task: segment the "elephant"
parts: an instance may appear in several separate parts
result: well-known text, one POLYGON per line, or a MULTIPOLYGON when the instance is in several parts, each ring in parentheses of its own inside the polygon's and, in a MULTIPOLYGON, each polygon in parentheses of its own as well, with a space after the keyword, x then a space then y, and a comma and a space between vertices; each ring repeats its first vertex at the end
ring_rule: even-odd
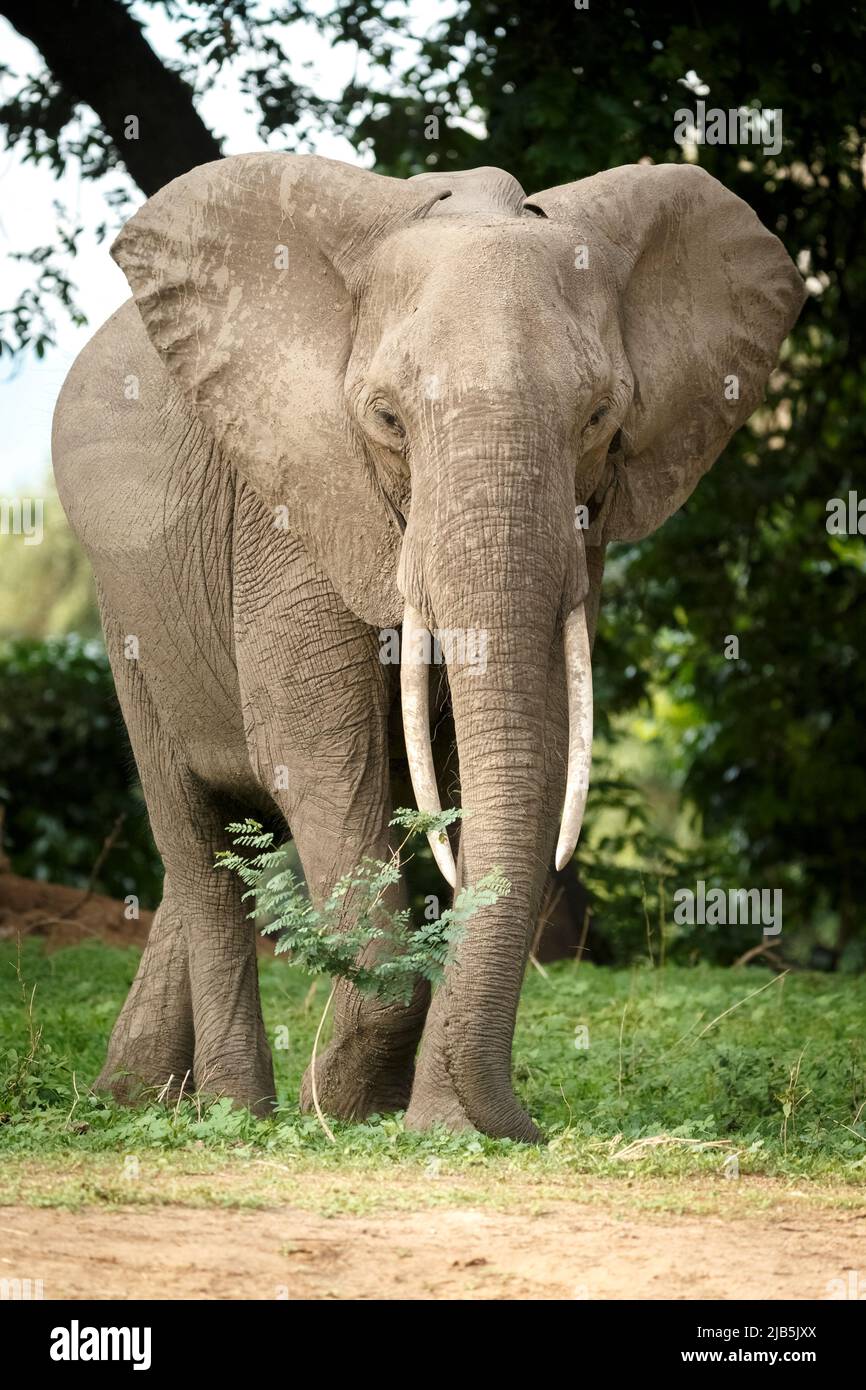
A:
MULTIPOLYGON (((511 1086, 511 1046, 530 940, 548 870, 572 860, 586 802, 592 737, 591 657, 607 543, 641 540, 677 511, 757 404, 805 297, 802 279, 778 239, 722 184, 692 163, 623 165, 528 197, 513 176, 494 167, 397 179, 317 156, 264 152, 225 158, 193 169, 150 198, 123 227, 111 250, 133 292, 74 362, 56 408, 52 445, 60 498, 94 570, 107 648, 165 877, 162 900, 98 1084, 126 1100, 153 1086, 171 1096, 185 1083, 265 1114, 274 1102, 274 1079, 258 990, 254 934, 235 883, 212 870, 231 813, 252 811, 292 833, 314 901, 365 857, 386 858, 393 840, 388 731, 401 724, 418 809, 438 811, 442 761, 431 738, 431 691, 447 681, 464 818, 458 835, 431 837, 438 865, 452 887, 501 869, 511 892, 478 910, 435 991, 420 981, 408 1005, 385 1004, 338 982, 331 1040, 316 1063, 322 1109, 344 1119, 403 1108, 408 1129, 440 1125, 533 1143, 541 1136, 511 1086), (485 633, 484 669, 452 654, 442 670, 406 653, 437 631, 485 633), (382 661, 381 632, 403 629, 400 667, 382 661)), ((310 1105, 309 1069, 300 1099, 310 1105)))

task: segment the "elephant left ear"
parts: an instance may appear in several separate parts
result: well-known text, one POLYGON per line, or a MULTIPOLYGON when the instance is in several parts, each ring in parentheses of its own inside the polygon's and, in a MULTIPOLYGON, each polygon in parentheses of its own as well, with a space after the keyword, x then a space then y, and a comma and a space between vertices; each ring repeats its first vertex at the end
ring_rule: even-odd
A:
POLYGON ((760 402, 783 341, 796 320, 806 297, 803 281, 778 238, 766 230, 750 207, 699 167, 685 164, 628 165, 531 196, 527 204, 574 231, 575 245, 586 248, 574 275, 590 277, 583 288, 615 284, 619 297, 622 340, 634 380, 633 400, 619 432, 618 449, 608 455, 609 472, 595 499, 603 495, 599 516, 601 540, 637 540, 649 534, 682 505, 733 435, 760 402))

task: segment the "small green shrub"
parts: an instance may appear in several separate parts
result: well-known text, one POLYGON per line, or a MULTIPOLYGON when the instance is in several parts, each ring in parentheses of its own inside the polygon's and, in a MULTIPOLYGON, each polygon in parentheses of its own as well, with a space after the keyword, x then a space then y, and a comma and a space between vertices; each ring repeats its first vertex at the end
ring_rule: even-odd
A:
POLYGON ((493 872, 458 892, 453 906, 420 927, 413 926, 410 908, 387 910, 383 901, 388 888, 400 882, 403 850, 410 839, 442 832, 463 813, 453 809, 435 815, 405 809, 397 811, 390 824, 406 829, 406 836, 388 861, 366 858, 354 870, 340 878, 321 907, 315 907, 288 861, 288 849, 273 847, 274 836, 251 818, 228 826, 235 849, 218 852, 216 867, 236 872, 245 886, 244 900, 254 899, 255 906, 249 917, 264 923, 262 933, 277 937, 276 953, 290 953, 292 963, 310 974, 344 978, 362 992, 375 995, 388 1002, 408 1002, 419 977, 438 985, 451 954, 475 912, 509 892, 510 885, 500 872, 493 872))
POLYGON ((15 873, 85 888, 108 836, 123 818, 113 846, 101 867, 94 888, 115 897, 136 893, 143 906, 156 906, 161 895, 162 868, 151 834, 105 651, 100 643, 72 636, 45 640, 19 639, 0 640, 0 806, 5 809, 4 847, 15 873))

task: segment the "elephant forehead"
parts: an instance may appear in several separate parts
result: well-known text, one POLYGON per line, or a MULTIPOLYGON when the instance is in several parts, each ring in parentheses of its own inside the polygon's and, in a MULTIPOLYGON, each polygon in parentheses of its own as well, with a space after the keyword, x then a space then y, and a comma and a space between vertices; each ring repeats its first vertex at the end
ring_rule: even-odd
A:
POLYGON ((499 212, 515 215, 520 215, 525 199, 525 192, 517 180, 507 172, 494 167, 481 168, 450 173, 425 173, 414 176, 409 182, 426 185, 433 191, 440 187, 449 194, 448 199, 434 205, 427 216, 436 217, 466 214, 499 212))
POLYGON ((521 218, 492 214, 483 217, 445 216, 417 223, 391 234, 378 248, 366 282, 367 293, 377 302, 396 307, 409 303, 413 309, 426 297, 461 306, 482 301, 491 305, 507 302, 515 309, 529 310, 585 296, 610 284, 605 259, 597 255, 587 267, 569 229, 532 217, 521 218))
POLYGON ((571 381, 592 378, 594 363, 600 371, 619 342, 616 289, 598 266, 577 268, 569 234, 561 227, 504 219, 496 224, 441 219, 435 228, 423 225, 402 231, 389 239, 380 256, 381 274, 374 273, 361 308, 355 358, 356 371, 398 386, 435 376, 440 385, 446 379, 502 391, 507 383, 543 390, 545 382, 559 390, 564 372, 571 381))

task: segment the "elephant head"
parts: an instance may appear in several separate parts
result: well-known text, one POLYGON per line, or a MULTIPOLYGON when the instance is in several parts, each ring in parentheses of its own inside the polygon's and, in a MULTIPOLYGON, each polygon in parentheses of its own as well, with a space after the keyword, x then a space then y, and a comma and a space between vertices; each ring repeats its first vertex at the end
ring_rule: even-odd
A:
MULTIPOLYGON (((469 883, 499 865, 511 880, 511 895, 477 914, 448 978, 448 1067, 466 1113, 485 1132, 527 1137, 534 1131, 510 1091, 510 1045, 535 902, 556 829, 548 813, 552 743, 556 800, 563 808, 556 863, 573 854, 586 796, 591 730, 586 547, 645 536, 679 507, 756 404, 804 297, 801 280, 782 247, 745 204, 700 169, 687 165, 627 166, 526 198, 516 181, 498 169, 396 180, 315 157, 263 154, 233 157, 194 170, 151 199, 123 230, 112 252, 126 273, 151 340, 226 457, 271 505, 282 505, 349 607, 375 627, 404 621, 403 704, 407 745, 419 807, 438 809, 427 713, 427 669, 409 651, 419 630, 486 633, 486 667, 448 660, 466 822, 461 837, 462 878, 469 883), (569 734, 557 741, 553 697, 568 711, 569 734), (577 505, 587 508, 588 530, 574 525, 577 505)), ((450 847, 433 846, 445 875, 455 880, 450 847)))

